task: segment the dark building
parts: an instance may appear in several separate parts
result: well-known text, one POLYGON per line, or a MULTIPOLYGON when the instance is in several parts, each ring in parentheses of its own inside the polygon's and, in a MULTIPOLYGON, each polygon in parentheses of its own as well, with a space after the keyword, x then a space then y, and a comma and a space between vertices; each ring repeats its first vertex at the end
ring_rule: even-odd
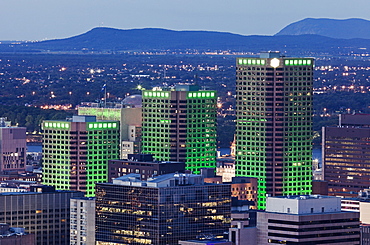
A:
POLYGON ((312 168, 312 100, 313 74, 313 58, 294 58, 281 56, 279 52, 261 53, 260 58, 237 58, 236 69, 236 129, 235 172, 236 176, 258 177, 258 208, 263 209, 265 205, 266 193, 273 196, 311 194, 312 168))
POLYGON ((84 193, 73 191, 56 191, 53 187, 39 185, 31 187, 31 192, 13 193, 0 193, 0 223, 6 223, 14 227, 20 227, 24 228, 26 232, 34 234, 36 235, 36 245, 67 245, 70 241, 70 197, 82 197, 84 193))
POLYGON ((96 195, 96 244, 106 244, 110 242, 116 244, 150 244, 154 245, 177 244, 179 240, 185 240, 194 239, 205 234, 211 234, 215 237, 223 237, 229 226, 231 205, 230 190, 230 184, 204 184, 202 176, 187 174, 168 174, 142 181, 139 174, 130 174, 114 179, 112 183, 98 183, 96 195))
POLYGON ((108 181, 111 182, 115 178, 128 174, 133 173, 140 174, 142 180, 146 180, 148 178, 169 173, 176 173, 174 172, 184 173, 185 169, 185 162, 172 162, 158 161, 154 161, 152 154, 129 154, 128 159, 118 160, 110 160, 108 164, 108 181))
POLYGON ((356 197, 360 190, 369 188, 370 184, 370 176, 368 173, 370 169, 370 114, 357 114, 351 115, 348 114, 339 116, 339 127, 324 127, 322 132, 323 142, 323 156, 324 180, 328 182, 328 193, 331 195, 346 197, 356 197))
POLYGON ((317 180, 313 180, 312 183, 312 194, 324 195, 328 195, 328 183, 327 181, 317 180))
POLYGON ((361 245, 370 245, 370 225, 368 224, 364 224, 360 226, 361 230, 361 245))

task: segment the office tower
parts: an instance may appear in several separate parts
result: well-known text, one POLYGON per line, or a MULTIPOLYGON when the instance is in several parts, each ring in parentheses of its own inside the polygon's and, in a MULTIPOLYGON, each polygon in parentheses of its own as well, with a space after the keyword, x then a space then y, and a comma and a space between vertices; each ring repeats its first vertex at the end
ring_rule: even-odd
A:
POLYGON ((341 198, 330 196, 305 195, 301 196, 267 197, 266 212, 257 212, 257 244, 345 244, 351 245, 360 244, 359 213, 341 211, 341 198))
POLYGON ((312 132, 312 96, 313 74, 313 58, 295 58, 281 57, 279 52, 261 53, 260 58, 237 58, 236 67, 236 163, 236 176, 246 176, 258 178, 258 209, 264 209, 266 195, 286 195, 311 194, 312 156, 311 148, 312 132))
POLYGON ((120 159, 127 159, 127 154, 141 153, 141 128, 142 120, 141 95, 131 95, 126 98, 120 103, 108 103, 104 106, 97 103, 90 103, 86 102, 78 108, 78 115, 91 115, 96 116, 98 120, 112 120, 120 122, 120 159))
POLYGON ((78 197, 70 199, 70 245, 84 245, 95 244, 95 198, 91 197, 78 197))
POLYGON ((72 120, 58 121, 46 121, 42 122, 43 136, 43 184, 54 186, 60 190, 71 190, 82 191, 89 197, 94 196, 94 188, 96 182, 107 182, 107 167, 109 159, 119 159, 119 122, 115 121, 96 121, 96 116, 73 116, 72 120))
POLYGON ((363 189, 369 188, 370 184, 370 177, 368 173, 370 170, 370 158, 368 157, 370 153, 370 114, 356 114, 352 115, 344 114, 339 116, 339 127, 324 127, 322 132, 323 144, 322 142, 323 157, 324 180, 328 182, 328 194, 343 197, 356 197, 358 192, 363 189))
POLYGON ((156 160, 163 161, 177 161, 185 162, 188 170, 198 173, 200 168, 209 167, 216 167, 216 101, 217 97, 215 91, 199 91, 198 86, 192 85, 177 85, 175 90, 163 91, 143 91, 143 104, 142 147, 144 153, 149 154, 153 154, 156 160))
POLYGON ((25 231, 29 233, 35 234, 37 245, 42 245, 46 244, 51 245, 68 245, 70 241, 70 198, 75 197, 82 197, 84 193, 73 191, 57 191, 52 187, 39 185, 31 187, 31 192, 9 193, 0 193, 0 223, 6 223, 13 227, 20 227, 25 228, 25 231))
POLYGON ((5 118, 0 118, 0 174, 4 174, 21 172, 25 172, 26 158, 26 127, 14 127, 10 126, 10 122, 5 121, 5 118))
POLYGON ((178 240, 185 240, 194 239, 205 234, 211 234, 216 237, 222 237, 229 227, 230 211, 230 184, 204 184, 202 176, 189 174, 168 174, 148 179, 147 181, 142 181, 139 174, 129 174, 113 180, 113 183, 98 183, 96 195, 96 239, 97 245, 110 243, 119 244, 149 244, 153 245, 172 244, 178 244, 178 240))
POLYGON ((136 173, 141 175, 141 179, 145 180, 151 177, 165 174, 178 172, 179 173, 185 173, 185 162, 174 162, 154 161, 153 156, 149 154, 129 154, 128 159, 114 160, 110 160, 108 164, 108 182, 110 182, 115 178, 131 173, 136 173))

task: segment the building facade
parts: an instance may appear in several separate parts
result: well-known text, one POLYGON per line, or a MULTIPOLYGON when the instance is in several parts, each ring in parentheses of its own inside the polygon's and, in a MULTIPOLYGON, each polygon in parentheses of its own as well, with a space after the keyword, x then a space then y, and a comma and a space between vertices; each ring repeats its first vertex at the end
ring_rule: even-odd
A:
POLYGON ((111 183, 97 183, 96 204, 96 241, 98 245, 111 244, 150 244, 154 245, 177 244, 179 240, 185 240, 194 239, 205 234, 211 234, 215 237, 222 237, 229 227, 231 206, 230 193, 230 185, 224 184, 204 184, 202 177, 198 175, 180 174, 167 174, 143 181, 140 180, 140 174, 129 174, 116 179, 111 183))
POLYGON ((267 199, 266 212, 261 212, 257 213, 257 244, 308 244, 312 245, 317 244, 342 244, 351 245, 360 244, 360 230, 359 213, 353 212, 345 212, 341 211, 341 201, 339 197, 308 195, 301 196, 269 197, 267 199))
POLYGON ((369 188, 370 184, 370 176, 368 173, 370 170, 370 159, 368 156, 370 153, 370 114, 359 114, 351 115, 348 114, 339 116, 339 127, 324 127, 322 133, 323 141, 322 145, 323 153, 323 160, 324 178, 328 183, 328 194, 343 197, 356 197, 358 192, 364 189, 369 188))
POLYGON ((0 118, 0 174, 6 174, 11 173, 24 172, 26 167, 26 127, 13 127, 6 123, 4 118, 0 118))
POLYGON ((95 244, 95 198, 91 197, 80 197, 76 198, 71 198, 70 201, 70 245, 86 245, 95 244))
POLYGON ((20 227, 25 228, 25 231, 29 233, 35 234, 37 245, 68 245, 70 241, 70 197, 83 197, 83 192, 67 191, 56 191, 52 188, 39 186, 36 186, 31 189, 31 192, 19 193, 0 193, 0 223, 6 223, 13 227, 20 227))
POLYGON ((235 166, 236 176, 246 176, 258 178, 258 208, 264 209, 265 205, 266 194, 274 196, 286 195, 311 194, 312 168, 312 151, 311 147, 312 135, 312 98, 313 76, 313 58, 295 58, 281 57, 278 52, 261 53, 260 58, 237 58, 236 65, 236 135, 235 166))
POLYGON ((112 159, 119 159, 119 122, 115 121, 96 121, 95 116, 74 116, 72 120, 60 121, 44 121, 42 125, 43 133, 43 184, 54 186, 60 190, 71 190, 82 191, 89 197, 94 195, 95 182, 106 182, 108 173, 107 169, 108 161, 112 159))
POLYGON ((163 161, 168 161, 185 162, 188 170, 198 173, 200 168, 209 167, 216 167, 216 107, 217 97, 215 91, 199 91, 198 87, 194 85, 177 85, 175 91, 144 91, 142 107, 143 111, 142 138, 142 147, 143 153, 149 154, 153 154, 156 160, 163 161))

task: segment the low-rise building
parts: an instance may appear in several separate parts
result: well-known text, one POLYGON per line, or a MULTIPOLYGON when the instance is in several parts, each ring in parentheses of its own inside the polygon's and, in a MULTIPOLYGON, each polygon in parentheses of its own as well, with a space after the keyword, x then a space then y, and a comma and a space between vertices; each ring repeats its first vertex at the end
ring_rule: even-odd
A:
POLYGON ((75 197, 82 197, 84 193, 75 191, 55 191, 55 188, 48 186, 37 185, 31 187, 31 192, 26 192, 0 193, 0 223, 6 223, 13 227, 20 227, 24 228, 26 232, 34 234, 36 235, 36 245, 45 245, 43 244, 54 245, 69 244, 70 236, 69 237, 70 227, 70 198, 75 197))
POLYGON ((359 213, 341 211, 341 198, 331 196, 309 195, 304 195, 300 196, 267 197, 266 212, 259 212, 257 216, 257 227, 258 231, 257 244, 268 244, 272 243, 281 244, 291 244, 295 243, 304 244, 325 244, 329 243, 342 244, 360 244, 360 230, 359 213))

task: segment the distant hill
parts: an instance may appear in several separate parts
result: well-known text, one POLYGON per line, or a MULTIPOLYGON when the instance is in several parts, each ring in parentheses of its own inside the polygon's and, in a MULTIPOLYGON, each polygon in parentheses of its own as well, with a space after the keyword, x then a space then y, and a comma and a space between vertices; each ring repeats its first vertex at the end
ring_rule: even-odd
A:
POLYGON ((322 18, 315 19, 313 18, 307 18, 290 24, 277 33, 276 36, 283 35, 303 35, 308 34, 319 35, 334 38, 345 39, 362 38, 366 39, 370 39, 370 20, 359 19, 355 18, 342 20, 322 18))
POLYGON ((155 28, 123 30, 99 27, 91 30, 83 34, 68 38, 31 43, 13 44, 0 44, 0 52, 89 52, 93 51, 104 52, 135 51, 141 52, 144 51, 192 51, 196 50, 201 52, 208 51, 223 51, 228 50, 236 52, 257 52, 269 50, 278 50, 283 52, 287 52, 291 55, 296 54, 301 54, 312 55, 312 53, 325 53, 329 54, 342 53, 346 53, 359 48, 365 48, 370 49, 370 40, 364 39, 335 39, 318 35, 304 35, 288 36, 284 35, 270 36, 245 36, 236 34, 221 32, 199 31, 177 31, 162 29, 153 29, 155 28))

